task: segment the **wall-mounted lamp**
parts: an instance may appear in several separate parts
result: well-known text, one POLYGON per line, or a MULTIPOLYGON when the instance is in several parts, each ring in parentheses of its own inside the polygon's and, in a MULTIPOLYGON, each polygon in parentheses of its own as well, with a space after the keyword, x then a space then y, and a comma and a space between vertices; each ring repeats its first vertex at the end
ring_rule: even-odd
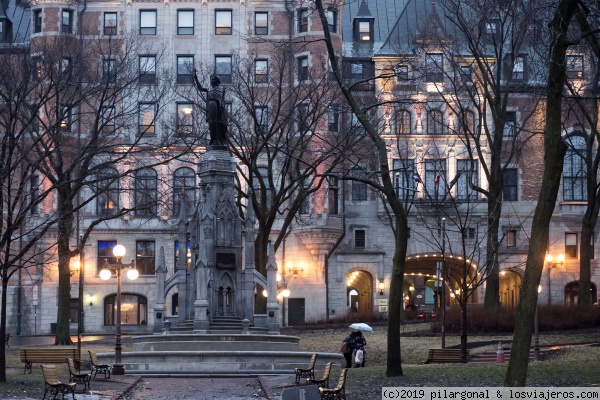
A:
POLYGON ((558 265, 563 265, 565 260, 565 255, 561 253, 556 256, 556 260, 552 254, 548 253, 544 259, 554 267, 558 265))
POLYGON ((88 298, 89 304, 89 306, 92 307, 93 305, 93 296, 91 295, 90 294, 88 298))
POLYGON ((291 262, 288 262, 288 272, 291 273, 296 274, 305 272, 304 271, 304 261, 300 261, 298 266, 297 267, 293 266, 291 262))
POLYGON ((79 273, 80 271, 80 263, 78 259, 73 258, 73 259, 70 260, 70 276, 72 276, 76 273, 79 273))
POLYGON ((378 288, 380 292, 380 295, 383 295, 384 293, 384 287, 385 289, 384 280, 382 279, 379 280, 378 288))

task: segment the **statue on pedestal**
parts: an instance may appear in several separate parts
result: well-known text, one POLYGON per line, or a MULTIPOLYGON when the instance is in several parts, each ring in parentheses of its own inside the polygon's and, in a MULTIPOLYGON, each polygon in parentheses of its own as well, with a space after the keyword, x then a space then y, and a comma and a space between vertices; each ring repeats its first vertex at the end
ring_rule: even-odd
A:
POLYGON ((206 120, 209 126, 210 140, 209 145, 214 146, 227 146, 227 110, 225 106, 225 89, 220 84, 220 78, 216 75, 211 75, 210 80, 211 88, 206 88, 201 85, 197 77, 197 71, 194 69, 193 73, 194 83, 198 91, 207 93, 206 98, 206 120))

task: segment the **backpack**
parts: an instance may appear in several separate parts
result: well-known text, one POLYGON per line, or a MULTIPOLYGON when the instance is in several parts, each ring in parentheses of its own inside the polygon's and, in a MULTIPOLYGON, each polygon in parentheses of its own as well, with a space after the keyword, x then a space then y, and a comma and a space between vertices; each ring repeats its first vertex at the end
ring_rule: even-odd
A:
POLYGON ((347 342, 343 342, 340 349, 340 352, 345 353, 347 353, 351 352, 351 348, 349 343, 347 342))

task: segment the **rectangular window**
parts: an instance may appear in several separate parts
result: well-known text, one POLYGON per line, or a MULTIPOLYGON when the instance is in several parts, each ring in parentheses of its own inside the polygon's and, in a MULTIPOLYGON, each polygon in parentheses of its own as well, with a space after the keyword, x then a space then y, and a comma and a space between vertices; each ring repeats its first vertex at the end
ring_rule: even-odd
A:
POLYGON ((297 77, 298 81, 303 81, 308 80, 309 76, 309 70, 308 57, 306 56, 302 56, 297 58, 297 77))
POLYGON ((309 120, 309 108, 308 104, 300 104, 296 106, 297 114, 297 128, 299 133, 303 134, 309 131, 311 124, 309 120))
MULTIPOLYGON (((179 241, 175 241, 174 244, 174 271, 177 271, 179 264, 179 241)), ((186 257, 187 261, 186 262, 186 266, 188 269, 191 268, 192 257, 191 254, 191 241, 187 241, 187 248, 186 257)))
POLYGON ((218 75, 221 80, 221 83, 232 83, 232 56, 215 56, 215 74, 218 75))
POLYGON ((398 198, 405 200, 413 197, 416 192, 416 185, 420 179, 416 175, 413 159, 393 159, 393 169, 392 174, 393 182, 398 198))
POLYGON ((468 82, 472 82, 472 69, 470 65, 463 65, 461 66, 460 67, 460 77, 462 82, 464 83, 468 82))
POLYGON ((193 133, 193 103, 177 103, 177 134, 180 136, 191 136, 193 133))
POLYGON ((328 125, 328 131, 333 132, 338 132, 339 128, 339 106, 334 104, 329 106, 328 107, 327 111, 328 125))
POLYGON ((269 122, 268 111, 268 107, 264 106, 256 106, 255 109, 255 116, 256 120, 255 125, 255 130, 258 135, 267 135, 269 127, 268 126, 269 122))
POLYGON ((255 82, 258 83, 267 83, 268 81, 268 60, 264 59, 259 59, 255 60, 255 82))
POLYGON ((426 82, 443 82, 443 55, 436 53, 430 53, 426 55, 426 82))
POLYGON ((255 34, 258 35, 268 35, 268 12, 256 12, 255 15, 255 34))
MULTIPOLYGON (((342 71, 344 79, 349 79, 353 81, 368 80, 375 77, 375 67, 373 62, 365 60, 361 61, 351 60, 353 61, 344 61, 342 65, 342 71)), ((369 89, 372 87, 372 82, 364 83, 368 85, 362 88, 364 89, 366 88, 369 89)))
POLYGON ((140 275, 153 275, 155 272, 155 241, 136 241, 136 267, 140 275))
POLYGON ((61 17, 61 32, 64 33, 69 34, 73 33, 73 11, 71 10, 62 10, 61 17))
POLYGON ((578 256, 578 242, 577 233, 565 233, 565 257, 569 259, 576 259, 578 256))
POLYGON ((525 66, 525 58, 522 56, 517 56, 514 60, 512 77, 513 81, 523 81, 525 77, 524 78, 525 66))
POLYGON ((328 28, 330 33, 336 33, 337 31, 337 11, 333 10, 328 10, 327 12, 327 16, 328 28))
POLYGON ((488 44, 493 44, 499 40, 499 21, 494 20, 485 22, 485 40, 486 40, 488 44))
POLYGON ((350 124, 351 133, 357 135, 362 136, 366 135, 366 132, 362 124, 358 118, 356 114, 352 113, 351 116, 351 122, 350 120, 351 126, 350 124))
POLYGON ((232 10, 215 10, 215 35, 232 35, 232 10))
POLYGON ((398 82, 404 82, 408 81, 408 71, 409 73, 408 65, 399 65, 395 67, 395 72, 398 82))
POLYGON ((112 83, 116 82, 117 74, 117 59, 105 58, 104 57, 102 65, 102 76, 104 82, 112 83))
MULTIPOLYGON (((310 194, 305 194, 305 196, 299 208, 299 214, 301 214, 305 215, 310 213, 310 194)), ((308 176, 304 178, 304 182, 302 190, 306 192, 310 190, 311 188, 311 180, 310 176, 308 176)))
POLYGON ((117 241, 109 240, 107 241, 103 240, 99 240, 97 244, 98 244, 97 251, 97 272, 101 271, 104 267, 106 263, 113 265, 117 264, 117 261, 113 254, 113 248, 117 245, 117 241))
POLYGON ((563 201, 587 201, 587 169, 586 162, 584 158, 587 146, 586 141, 582 136, 574 135, 565 140, 568 146, 563 162, 563 201))
POLYGON ((329 177, 328 180, 329 185, 328 192, 328 213, 331 215, 335 215, 339 214, 339 181, 337 177, 329 177))
POLYGON ((354 30, 354 40, 361 42, 369 42, 373 41, 373 37, 372 32, 374 19, 355 19, 353 28, 354 30))
POLYGON ((567 55, 566 58, 567 73, 567 77, 571 79, 584 79, 584 57, 581 55, 567 55))
POLYGON ((115 130, 115 106, 104 106, 101 111, 100 128, 101 131, 106 134, 112 134, 115 130))
POLYGON ((71 63, 71 59, 66 57, 62 57, 60 61, 60 72, 63 73, 69 73, 70 71, 71 63))
POLYGON ((119 212, 119 183, 118 174, 116 170, 109 168, 104 168, 99 171, 96 177, 97 179, 96 185, 97 205, 97 215, 101 216, 114 215, 119 212))
POLYGON ((517 231, 513 229, 509 229, 506 233, 506 247, 510 248, 514 248, 517 247, 517 231))
POLYGON ((366 248, 366 231, 362 229, 358 229, 354 231, 354 247, 362 249, 366 248))
POLYGON ((506 112, 505 123, 503 133, 503 139, 511 139, 515 137, 516 135, 517 125, 516 112, 512 111, 508 111, 506 112))
POLYGON ((441 201, 444 196, 446 184, 446 161, 442 159, 425 160, 425 199, 433 201, 441 201))
POLYGON ((396 121, 397 133, 400 135, 410 135, 412 127, 410 111, 406 110, 399 110, 396 114, 396 121))
POLYGON ((39 197, 40 189, 40 181, 39 176, 34 174, 30 178, 30 198, 31 210, 31 214, 38 214, 39 210, 39 205, 37 202, 39 197))
MULTIPOLYGON (((367 201, 367 184, 359 181, 353 180, 352 183, 352 201, 367 201)), ((366 174, 364 170, 356 168, 351 170, 351 176, 362 178, 366 178, 366 174)))
POLYGON ((42 32, 42 11, 40 10, 34 10, 33 15, 34 33, 38 33, 42 32))
POLYGON ((308 23, 309 13, 308 9, 301 9, 299 10, 298 11, 298 32, 300 33, 304 32, 308 32, 308 23))
POLYGON ((463 239, 467 240, 471 240, 475 239, 476 231, 476 229, 471 227, 465 227, 461 229, 461 231, 463 239))
POLYGON ((514 168, 508 168, 503 171, 503 179, 504 183, 503 188, 503 201, 518 201, 518 169, 514 168))
POLYGON ((146 56, 139 56, 139 84, 156 84, 156 57, 152 55, 146 56))
POLYGON ((177 35, 194 35, 194 10, 177 10, 177 35))
POLYGON ((140 10, 140 35, 157 35, 157 10, 140 10))
POLYGON ((194 56, 177 56, 177 75, 176 82, 179 84, 191 84, 193 81, 192 73, 194 66, 194 56))
POLYGON ((104 35, 116 35, 117 33, 117 13, 115 12, 105 12, 104 15, 104 35))
POLYGON ((457 185, 457 191, 456 198, 463 201, 470 200, 477 200, 477 192, 471 188, 471 184, 478 185, 478 160, 457 160, 457 173, 454 179, 449 184, 450 187, 457 185))
POLYGON ((151 136, 155 134, 155 112, 156 112, 154 103, 139 103, 139 134, 151 136))

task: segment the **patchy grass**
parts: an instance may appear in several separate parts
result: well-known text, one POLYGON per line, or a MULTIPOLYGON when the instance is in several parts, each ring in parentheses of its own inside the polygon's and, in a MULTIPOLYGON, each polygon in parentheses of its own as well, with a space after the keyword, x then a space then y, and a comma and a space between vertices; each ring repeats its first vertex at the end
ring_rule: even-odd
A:
MULTIPOLYGON (((366 352, 367 367, 350 370, 347 383, 348 398, 354 400, 381 399, 381 388, 387 386, 502 386, 508 364, 421 364, 430 348, 440 348, 442 339, 439 334, 433 334, 431 324, 427 323, 403 325, 401 329, 402 368, 404 376, 389 378, 385 376, 387 337, 387 327, 384 322, 374 322, 374 333, 364 335, 367 341, 366 352)), ((600 386, 597 373, 600 368, 600 346, 595 345, 565 347, 548 355, 542 363, 530 363, 527 386, 600 386)), ((40 368, 35 366, 31 375, 23 373, 23 364, 20 360, 18 348, 9 348, 7 352, 7 383, 0 385, 1 398, 38 398, 43 392, 44 386, 40 368)), ((349 332, 345 323, 282 329, 282 334, 300 336, 300 350, 310 352, 338 352, 342 340, 349 332)), ((547 332, 541 332, 540 344, 600 343, 600 329, 547 332)), ((470 335, 468 339, 471 356, 487 351, 495 351, 500 340, 509 348, 512 340, 511 334, 491 335, 470 335)), ((113 352, 113 345, 84 342, 82 348, 84 370, 89 368, 87 349, 99 352, 113 352)), ((446 347, 458 347, 460 340, 455 333, 446 336, 446 347)), ((59 365, 59 377, 68 376, 66 365, 59 365)), ((130 346, 125 342, 122 351, 130 351, 130 346)))

